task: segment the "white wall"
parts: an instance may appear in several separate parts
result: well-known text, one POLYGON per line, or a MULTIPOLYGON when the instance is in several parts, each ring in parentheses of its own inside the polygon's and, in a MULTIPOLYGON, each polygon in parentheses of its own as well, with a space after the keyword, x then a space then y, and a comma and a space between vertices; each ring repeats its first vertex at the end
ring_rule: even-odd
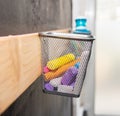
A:
POLYGON ((96 114, 116 115, 120 115, 120 33, 120 1, 118 0, 97 0, 97 22, 96 35, 97 39, 96 44, 96 85, 95 104, 95 112, 96 114))

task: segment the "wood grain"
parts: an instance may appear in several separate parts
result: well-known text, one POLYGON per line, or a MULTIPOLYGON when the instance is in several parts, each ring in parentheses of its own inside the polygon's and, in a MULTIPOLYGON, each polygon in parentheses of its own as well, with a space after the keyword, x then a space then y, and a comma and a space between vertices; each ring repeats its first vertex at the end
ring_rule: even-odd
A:
POLYGON ((11 36, 5 37, 1 37, 0 40, 0 113, 4 112, 6 108, 8 108, 10 104, 11 104, 28 88, 41 74, 41 43, 38 34, 27 34, 25 35, 11 36))

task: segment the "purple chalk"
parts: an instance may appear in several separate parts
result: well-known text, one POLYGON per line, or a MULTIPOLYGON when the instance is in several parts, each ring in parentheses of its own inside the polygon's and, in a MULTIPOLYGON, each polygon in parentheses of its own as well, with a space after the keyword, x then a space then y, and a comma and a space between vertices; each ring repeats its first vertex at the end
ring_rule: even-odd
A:
POLYGON ((62 77, 62 79, 61 83, 64 85, 69 85, 73 83, 76 78, 76 76, 78 72, 77 68, 75 67, 70 67, 65 73, 62 77))
POLYGON ((74 87, 75 83, 75 80, 74 82, 69 85, 72 86, 74 87))
POLYGON ((49 91, 53 91, 54 89, 54 88, 50 83, 46 83, 45 85, 45 89, 49 91))

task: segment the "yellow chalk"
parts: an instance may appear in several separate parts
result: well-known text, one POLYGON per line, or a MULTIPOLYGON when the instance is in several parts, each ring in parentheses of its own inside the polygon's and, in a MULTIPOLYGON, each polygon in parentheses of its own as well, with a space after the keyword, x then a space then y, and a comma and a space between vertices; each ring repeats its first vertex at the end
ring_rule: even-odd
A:
POLYGON ((56 70, 52 71, 49 72, 44 75, 45 77, 45 81, 48 81, 55 78, 60 76, 65 72, 72 66, 73 66, 78 62, 80 62, 80 58, 64 65, 56 70))
POLYGON ((51 70, 53 70, 57 69, 62 66, 74 60, 75 60, 75 56, 72 54, 69 54, 62 56, 56 59, 52 60, 47 63, 47 67, 51 70))

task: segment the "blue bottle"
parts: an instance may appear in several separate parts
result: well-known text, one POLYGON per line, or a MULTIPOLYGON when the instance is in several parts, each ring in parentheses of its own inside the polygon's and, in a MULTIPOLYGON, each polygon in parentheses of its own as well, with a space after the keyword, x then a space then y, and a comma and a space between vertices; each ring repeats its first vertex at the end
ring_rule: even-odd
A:
POLYGON ((76 22, 76 27, 74 31, 73 32, 73 33, 78 34, 85 34, 90 35, 91 33, 91 31, 87 29, 86 25, 87 21, 87 19, 83 17, 84 18, 78 18, 74 21, 76 22))

